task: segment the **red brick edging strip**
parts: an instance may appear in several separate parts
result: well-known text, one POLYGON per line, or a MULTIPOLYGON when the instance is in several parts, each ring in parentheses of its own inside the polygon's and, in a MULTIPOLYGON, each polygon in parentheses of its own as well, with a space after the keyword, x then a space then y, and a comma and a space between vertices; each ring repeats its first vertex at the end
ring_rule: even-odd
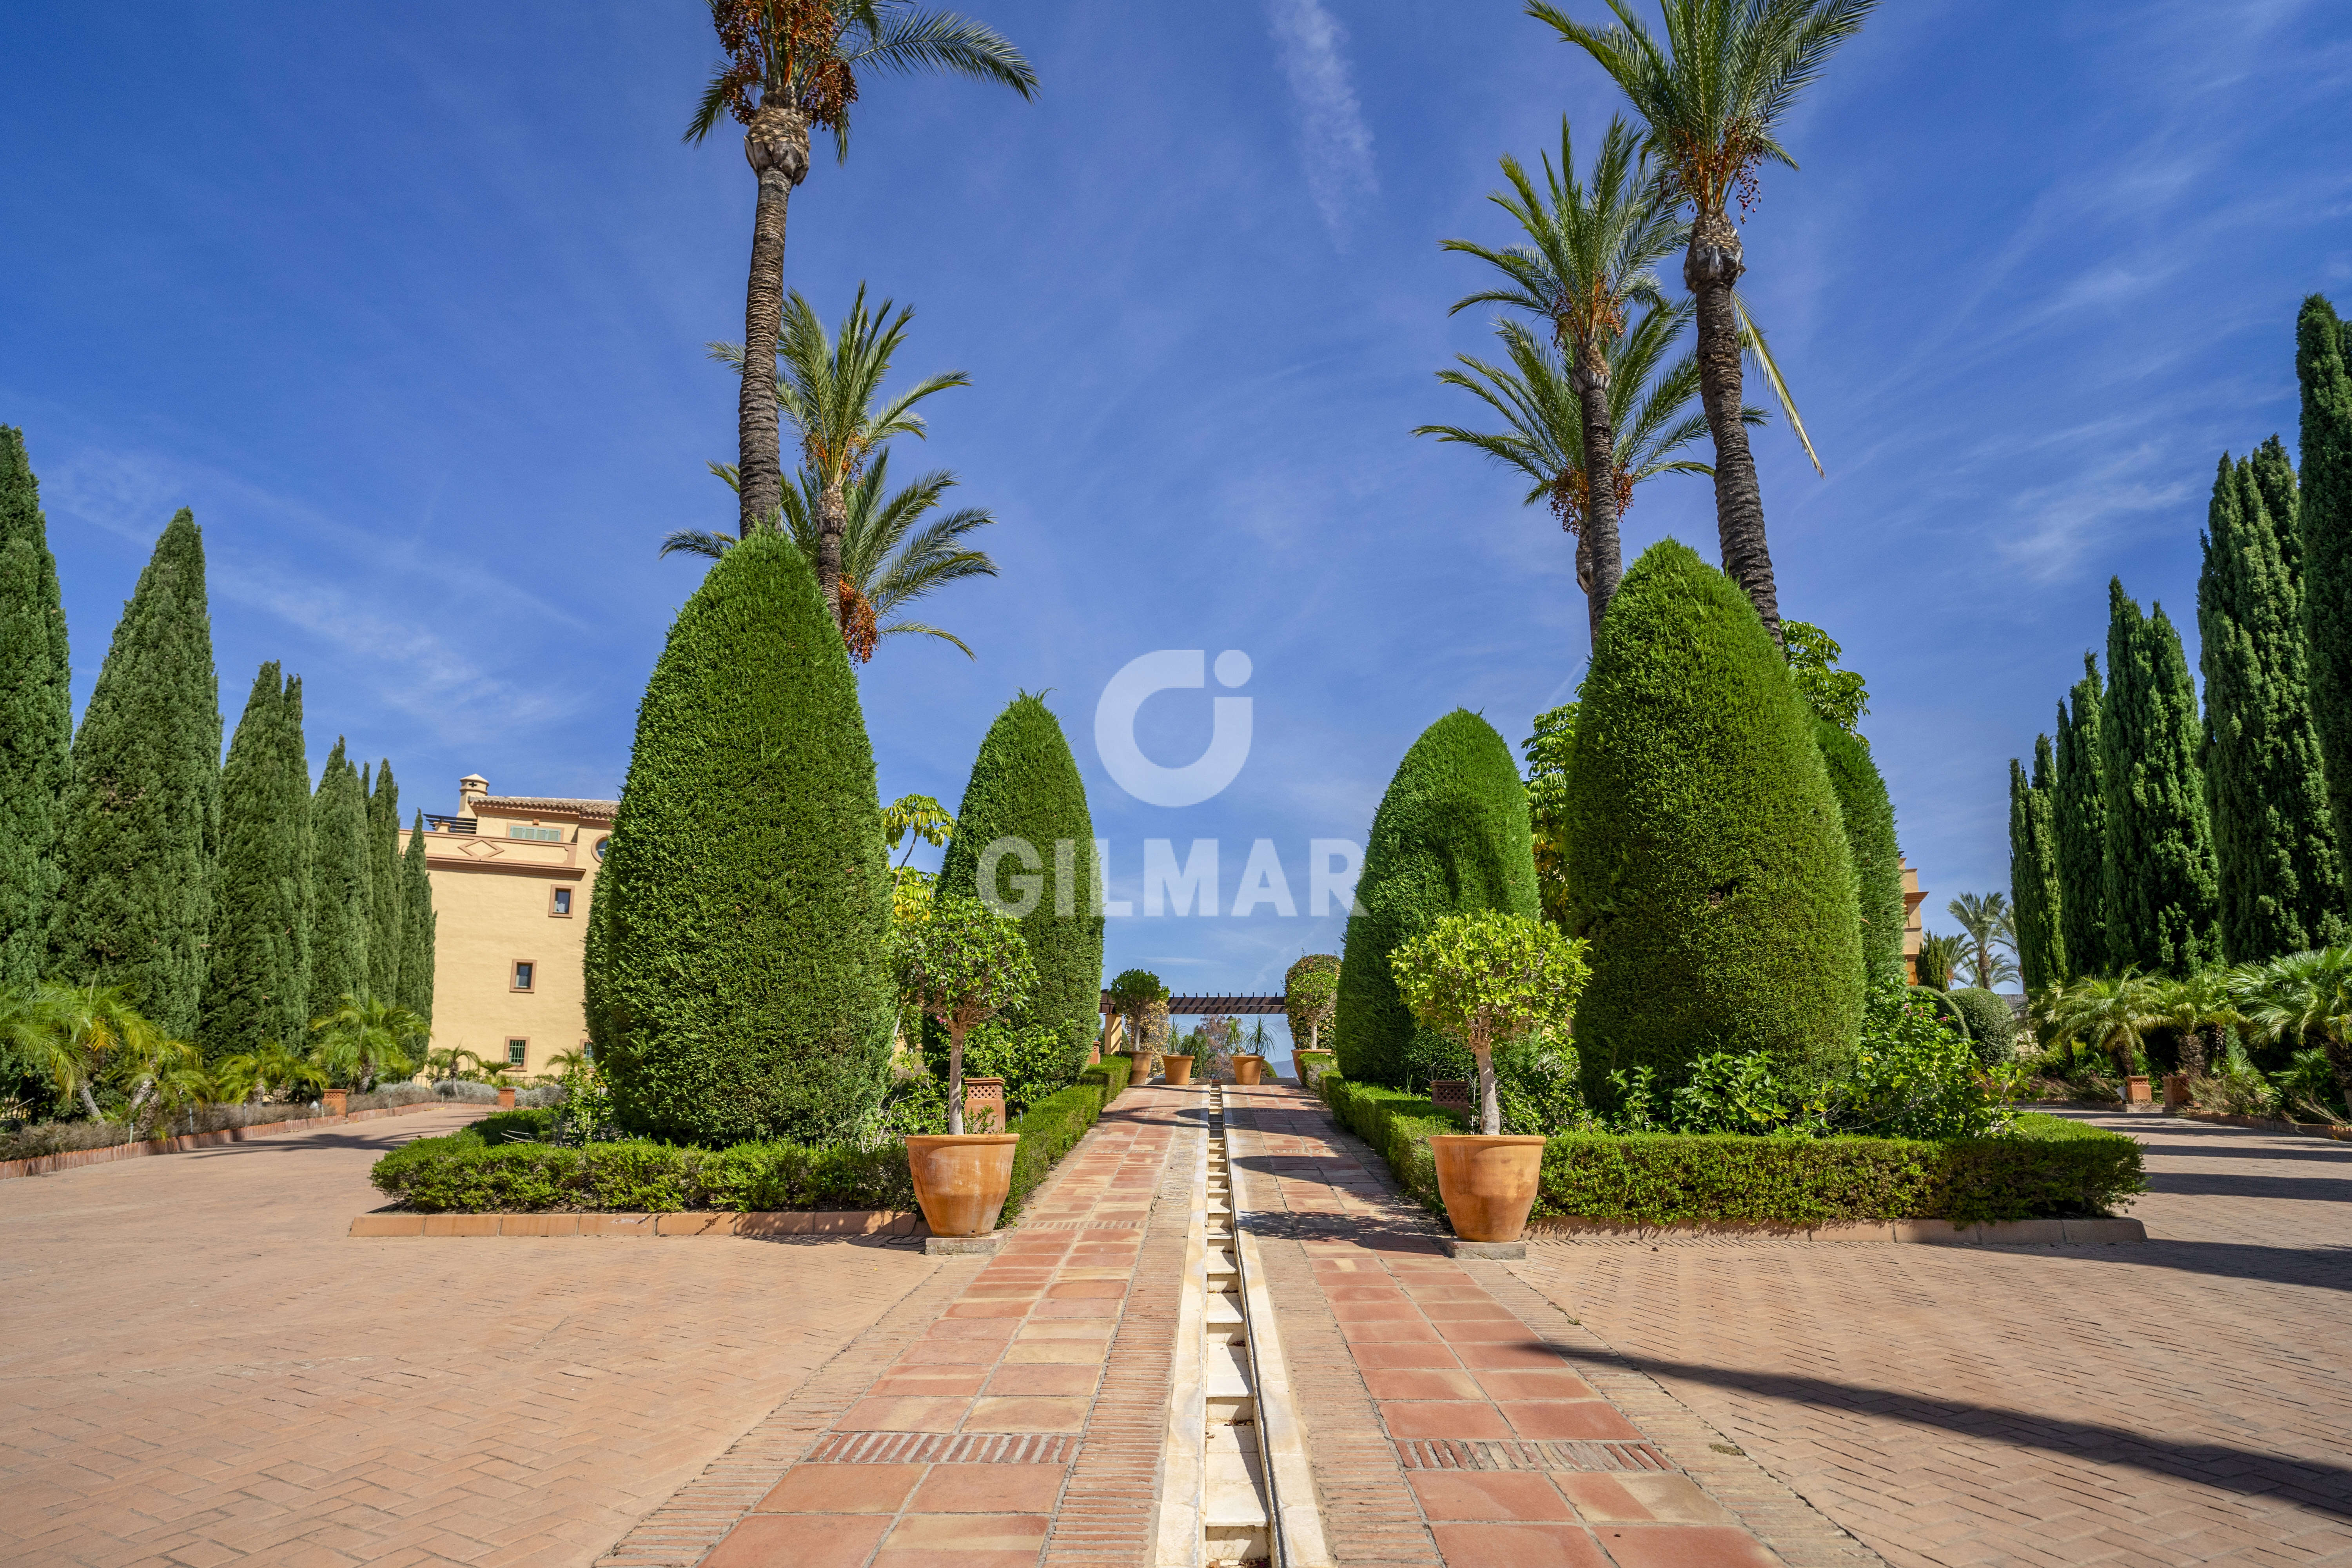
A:
POLYGON ((2147 1240, 2144 1223, 2131 1218, 2049 1219, 1962 1224, 1938 1219, 1861 1223, 1809 1227, 1780 1226, 1765 1222, 1692 1222, 1650 1226, 1609 1220, 1570 1217, 1530 1220, 1525 1229, 1528 1240, 1615 1240, 1653 1243, 1663 1240, 1708 1238, 1787 1241, 1859 1242, 1997 1246, 2055 1244, 2106 1244, 2147 1240))
POLYGON ((335 1116, 304 1118, 53 1154, 0 1163, 0 1180, 40 1175, 113 1161, 186 1152, 259 1137, 452 1107, 464 1102, 432 1100, 410 1105, 369 1110, 335 1116))
POLYGON ((371 1213, 354 1217, 349 1234, 352 1237, 622 1237, 740 1236, 744 1237, 921 1235, 919 1214, 886 1210, 861 1211, 693 1211, 660 1214, 636 1213, 440 1214, 371 1213))
POLYGON ((2268 1133, 2316 1137, 2339 1141, 2352 1141, 2352 1124, 2304 1123, 2284 1120, 2183 1110, 2171 1112, 2176 1118, 2201 1122, 2225 1125, 2268 1133))

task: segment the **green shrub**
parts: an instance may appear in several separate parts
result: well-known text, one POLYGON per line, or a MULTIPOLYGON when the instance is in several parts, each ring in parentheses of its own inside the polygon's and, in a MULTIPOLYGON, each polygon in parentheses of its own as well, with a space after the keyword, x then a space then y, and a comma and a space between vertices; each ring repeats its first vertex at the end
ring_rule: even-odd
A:
POLYGON ((1576 1032, 1587 1098, 1605 1104, 1612 1075, 1647 1067, 1670 1089, 1703 1055, 1762 1050, 1786 1061, 1830 1062, 1852 1052, 1864 1013, 1862 952, 1853 859, 1810 712, 1747 596, 1687 548, 1669 539, 1653 547, 1633 565, 1608 612, 1586 680, 1571 753, 1564 829, 1572 932, 1591 939, 1593 976, 1579 1005, 1576 1032))
POLYGON ((1353 1082, 1336 1071, 1327 1071, 1319 1077, 1319 1093, 1338 1121, 1381 1153, 1402 1187, 1433 1209, 1441 1207, 1433 1159, 1425 1141, 1432 1135, 1462 1133, 1468 1124, 1452 1112, 1441 1110, 1421 1095, 1380 1085, 1353 1082))
POLYGON ((1970 987, 1950 991, 1948 1001, 1965 1021, 1967 1036, 1975 1046, 1979 1057, 1986 1066, 1998 1066, 2013 1059, 2018 1021, 2009 1004, 1990 990, 1970 987))
POLYGON ((1907 986, 1907 998, 1914 1005, 1924 1005, 1930 1016, 1944 1023, 1964 1037, 1969 1037, 1968 1019, 1946 990, 1926 984, 1907 986))
POLYGON ((874 1112, 886 1089, 896 1005, 888 952, 890 892, 871 752, 840 630, 799 550, 782 534, 760 534, 727 552, 679 613, 645 694, 619 813, 592 900, 586 967, 589 1030, 622 1126, 666 1139, 704 1144, 836 1138, 874 1112))
POLYGON ((1403 757, 1373 819, 1344 944, 1332 1037, 1340 1068, 1349 1079, 1394 1086, 1427 1081, 1429 1065, 1449 1050, 1444 1036, 1419 1026, 1401 999, 1390 959, 1395 948, 1446 914, 1483 910, 1533 916, 1539 910, 1527 798, 1508 746, 1484 719, 1458 709, 1430 726, 1403 757))
POLYGON ((1306 954, 1294 963, 1286 973, 1284 999, 1286 1016, 1294 1049, 1322 1049, 1324 1031, 1330 1026, 1336 1010, 1341 960, 1334 954, 1306 954))
POLYGON ((487 1145, 496 1147, 510 1142, 544 1140, 554 1131, 558 1113, 555 1107, 537 1107, 496 1112, 481 1119, 467 1129, 487 1145))
POLYGON ((1012 1183, 1001 1224, 1010 1224, 1031 1194, 1125 1087, 1127 1079, 1108 1063, 1085 1067, 1076 1083, 1030 1106, 1013 1123, 1010 1130, 1020 1137, 1014 1158, 1012 1183))
POLYGON ((1011 838, 1025 847, 997 860, 992 879, 1005 913, 1016 916, 1039 979, 1028 1004, 1005 1016, 1014 1026, 1043 1026, 1057 1032, 1071 1072, 1083 1064, 1098 1029, 1104 921, 1097 907, 1097 879, 1093 830, 1084 784, 1061 725, 1039 696, 1018 694, 992 723, 976 755, 940 872, 937 893, 981 896, 979 868, 991 845, 1011 838))
POLYGON ((1854 867, 1865 989, 1871 996, 1899 996, 1907 978, 1903 945, 1906 915, 1894 811, 1888 791, 1865 741, 1826 719, 1815 718, 1814 731, 1840 810, 1845 838, 1854 867))
POLYGON ((1717 1134, 1565 1135, 1548 1142, 1536 1217, 1574 1216, 1657 1226, 1704 1220, 1808 1225, 1942 1217, 1961 1223, 2097 1213, 2145 1188, 2140 1147, 2130 1137, 2029 1114, 2007 1136, 1940 1142, 1860 1138, 1789 1139, 1717 1134))

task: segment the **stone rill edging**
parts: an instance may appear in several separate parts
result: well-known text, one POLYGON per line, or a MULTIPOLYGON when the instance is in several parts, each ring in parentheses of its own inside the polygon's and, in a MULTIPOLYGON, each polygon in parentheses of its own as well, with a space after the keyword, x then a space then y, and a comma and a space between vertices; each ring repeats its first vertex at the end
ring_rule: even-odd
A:
POLYGON ((367 1110, 337 1116, 323 1115, 96 1148, 0 1163, 0 1180, 34 1176, 120 1160, 181 1152, 261 1137, 474 1103, 435 1100, 410 1105, 367 1110))
POLYGON ((884 1210, 863 1211, 690 1211, 659 1214, 636 1213, 432 1214, 378 1212, 355 1216, 348 1234, 353 1237, 637 1237, 702 1236, 737 1236, 759 1238, 800 1236, 914 1236, 926 1234, 918 1213, 884 1210))
POLYGON ((1571 1217, 1529 1220, 1525 1234, 1529 1241, 1616 1241, 1654 1243, 1664 1240, 1718 1239, 1814 1242, 1867 1242, 1979 1246, 2108 1244, 2147 1240, 2144 1223, 2131 1218, 2045 1219, 1958 1225, 1939 1218, 1803 1227, 1759 1222, 1690 1222, 1659 1226, 1571 1217))

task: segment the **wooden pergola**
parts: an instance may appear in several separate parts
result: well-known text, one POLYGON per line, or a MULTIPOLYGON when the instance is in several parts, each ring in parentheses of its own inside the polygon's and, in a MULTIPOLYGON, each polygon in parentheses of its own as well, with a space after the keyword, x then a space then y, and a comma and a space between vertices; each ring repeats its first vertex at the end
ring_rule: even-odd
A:
MULTIPOLYGON (((1170 997, 1166 1007, 1170 1016, 1227 1016, 1259 1015, 1282 1015, 1286 1012, 1284 997, 1280 995, 1200 994, 1170 997)), ((1107 1017, 1115 1012, 1108 991, 1101 992, 1099 1012, 1107 1017)))

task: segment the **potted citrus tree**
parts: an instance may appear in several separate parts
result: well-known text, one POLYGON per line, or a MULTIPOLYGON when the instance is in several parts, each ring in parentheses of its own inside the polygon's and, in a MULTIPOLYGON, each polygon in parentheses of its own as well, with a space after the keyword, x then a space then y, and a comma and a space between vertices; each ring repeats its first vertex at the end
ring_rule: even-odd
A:
POLYGON ((1565 938, 1555 926, 1532 917, 1484 910, 1446 916, 1396 948, 1391 958, 1402 997, 1419 1020, 1468 1047, 1477 1066, 1477 1133, 1430 1137, 1442 1200, 1458 1237, 1473 1244, 1517 1242, 1537 1192, 1545 1140, 1540 1136, 1503 1136, 1492 1053, 1495 1047, 1567 1023, 1589 971, 1583 958, 1584 942, 1565 938))
POLYGON ((916 1195, 932 1233, 944 1237, 977 1237, 993 1230, 1008 1194, 1017 1134, 965 1134, 962 1062, 966 1034, 1001 1011, 1024 1005, 1036 984, 1035 970, 1015 919, 993 912, 978 900, 962 894, 935 894, 927 920, 902 923, 896 934, 898 975, 901 994, 948 1030, 950 1041, 946 1135, 909 1134, 905 1141, 916 1195))
POLYGON ((1140 1085, 1149 1081, 1152 1051, 1147 1039, 1147 1018, 1153 1003, 1164 1003, 1170 994, 1154 973, 1132 968, 1117 975, 1108 988, 1110 1003, 1127 1022, 1128 1048, 1131 1054, 1129 1084, 1140 1085))

